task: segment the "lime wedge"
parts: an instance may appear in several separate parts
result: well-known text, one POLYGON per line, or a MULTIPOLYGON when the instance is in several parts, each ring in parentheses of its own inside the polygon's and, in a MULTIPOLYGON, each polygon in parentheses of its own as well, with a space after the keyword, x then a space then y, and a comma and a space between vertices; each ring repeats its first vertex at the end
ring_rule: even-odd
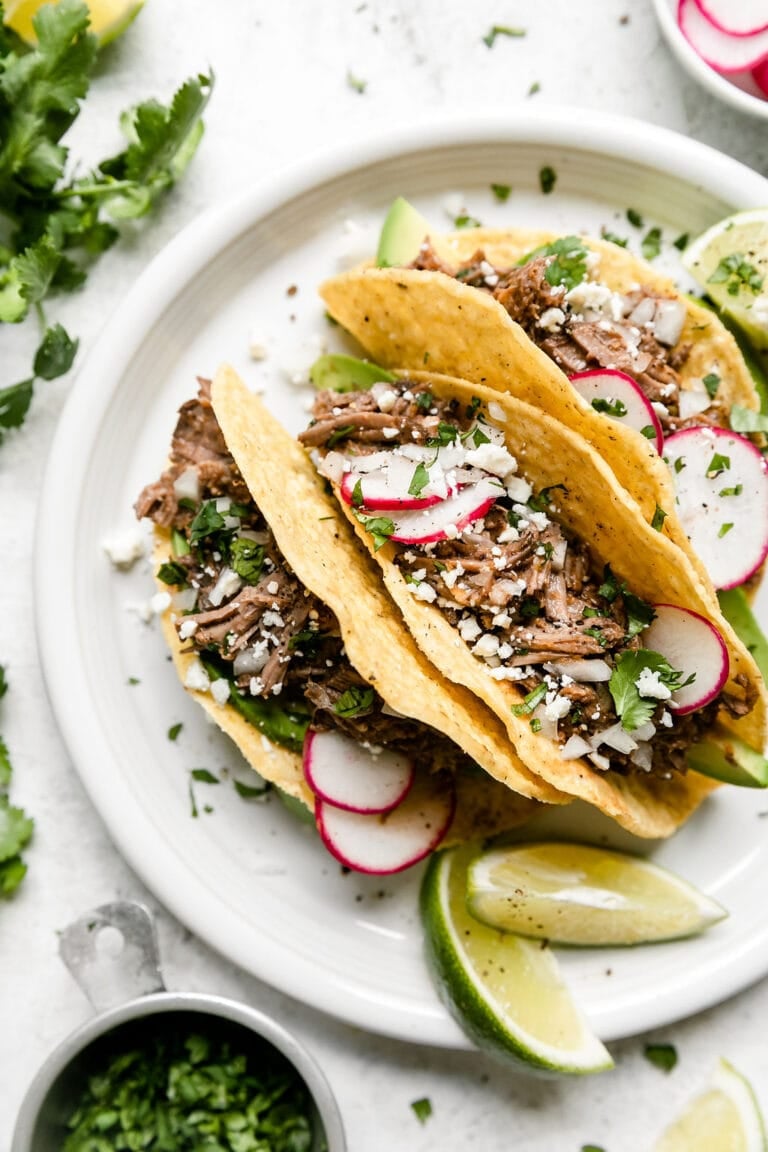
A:
MULTIPOLYGON (((89 30, 96 35, 102 47, 120 36, 135 18, 143 6, 144 0, 84 0, 90 14, 89 30)), ((34 44, 38 41, 32 21, 37 12, 48 0, 7 0, 5 7, 5 23, 10 27, 28 44, 34 44)))
POLYGON ((664 1133, 655 1146, 655 1152, 765 1152, 768 1147, 761 1113, 750 1084, 725 1060, 721 1058, 708 1090, 692 1101, 688 1108, 664 1133))
POLYGON ((594 1073, 614 1066, 608 1051, 590 1030, 562 980, 556 960, 548 948, 487 927, 470 916, 466 908, 466 870, 478 847, 470 845, 432 855, 421 889, 421 910, 426 932, 427 953, 440 996, 467 1034, 482 1048, 503 1059, 533 1069, 572 1074, 594 1073))
POLYGON ((468 870, 467 903, 470 913, 484 923, 503 931, 569 945, 628 945, 691 936, 727 916, 725 909, 686 882, 643 858, 580 844, 555 842, 525 844, 491 850, 473 859, 468 870))
POLYGON ((724 219, 704 233, 688 247, 683 256, 683 262, 690 273, 722 311, 740 326, 759 349, 768 349, 768 207, 739 213, 724 219))

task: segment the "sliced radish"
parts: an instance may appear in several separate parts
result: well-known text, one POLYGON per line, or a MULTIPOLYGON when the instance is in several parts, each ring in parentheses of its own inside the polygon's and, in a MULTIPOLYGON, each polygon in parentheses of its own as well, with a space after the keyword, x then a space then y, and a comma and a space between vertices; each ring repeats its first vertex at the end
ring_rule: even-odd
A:
POLYGON ((720 72, 729 73, 754 69, 768 54, 768 28, 749 35, 734 35, 720 29, 705 16, 694 0, 679 0, 677 19, 682 32, 699 56, 707 63, 720 72))
POLYGON ((346 473, 341 484, 341 495, 346 504, 373 510, 409 510, 429 508, 439 503, 455 491, 442 481, 443 494, 414 495, 408 492, 419 465, 401 456, 390 453, 384 467, 362 475, 356 470, 346 473), (357 489, 358 498, 354 497, 357 489))
POLYGON ((413 783, 414 769, 410 759, 386 748, 376 754, 368 747, 336 730, 321 732, 310 731, 306 735, 303 750, 303 767, 307 783, 317 797, 339 808, 356 813, 377 814, 389 811, 403 801, 413 783))
POLYGON ((757 86, 764 95, 768 96, 768 56, 752 71, 752 76, 757 86))
POLYGON ((768 28, 768 11, 764 0, 696 0, 697 6, 708 21, 722 32, 736 36, 751 36, 768 28))
POLYGON ((653 605, 657 616, 641 636, 643 647, 662 654, 673 668, 683 673, 683 684, 692 674, 695 678, 691 683, 674 691, 670 700, 677 715, 683 715, 701 708, 717 696, 728 678, 729 660, 726 646, 717 629, 704 617, 693 611, 670 605, 653 605))
POLYGON ((683 527, 717 589, 735 588, 750 578, 762 564, 768 554, 768 468, 762 455, 747 438, 722 428, 700 426, 682 430, 667 438, 664 445, 664 457, 670 467, 676 487, 678 514, 683 527))
POLYGON ((612 369, 599 369, 574 374, 570 378, 571 383, 583 398, 596 410, 624 425, 644 434, 660 453, 662 449, 663 439, 662 427, 657 415, 638 384, 628 374, 612 369), (605 405, 612 406, 614 410, 605 410, 605 405))
POLYGON ((394 514, 390 517, 395 529, 389 536, 394 541, 409 544, 424 544, 446 539, 454 528, 458 531, 473 521, 481 518, 504 493, 504 488, 499 481, 483 480, 462 489, 455 495, 426 510, 394 514))
POLYGON ((386 814, 380 815, 353 813, 333 806, 318 798, 315 807, 315 818, 320 836, 329 852, 343 864, 355 871, 372 874, 389 874, 399 872, 417 863, 438 847, 448 830, 454 814, 456 800, 453 782, 446 786, 443 779, 422 772, 403 802, 386 814))

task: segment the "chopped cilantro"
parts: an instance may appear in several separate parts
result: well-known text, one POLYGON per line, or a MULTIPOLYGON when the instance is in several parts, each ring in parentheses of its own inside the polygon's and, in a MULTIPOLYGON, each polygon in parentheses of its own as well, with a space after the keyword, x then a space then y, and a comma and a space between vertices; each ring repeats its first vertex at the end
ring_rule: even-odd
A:
POLYGON ((603 575, 603 581, 598 590, 598 595, 610 603, 613 602, 623 587, 617 580, 609 565, 605 565, 603 575))
POLYGON ((673 1045, 664 1043, 649 1043, 644 1046, 644 1055, 648 1062, 663 1071, 668 1073, 675 1067, 678 1061, 677 1051, 673 1045))
POLYGON ((181 557, 190 553, 190 546, 184 534, 174 528, 171 533, 171 544, 172 554, 176 557, 181 557))
POLYGON ((183 723, 179 722, 168 728, 167 737, 171 742, 176 741, 183 727, 183 723))
POLYGON ((490 437, 484 433, 480 427, 478 426, 471 430, 470 436, 476 448, 478 448, 485 443, 490 443, 490 437))
POLYGON ((529 97, 534 95, 538 93, 541 89, 541 84, 537 81, 533 81, 530 86, 527 93, 529 97))
POLYGON ((730 458, 715 452, 711 461, 706 470, 706 478, 713 479, 720 475, 725 471, 730 469, 730 458))
POLYGON ((477 228, 481 227, 481 221, 465 212, 458 215, 454 218, 454 225, 456 229, 464 229, 477 228))
POLYGON ((414 401, 418 410, 421 412, 429 412, 434 404, 434 397, 430 391, 422 391, 416 395, 414 401))
MULTIPOLYGON (((8 792, 12 775, 12 767, 7 746, 0 736, 0 898, 7 898, 14 894, 26 874, 27 868, 20 854, 31 838, 34 830, 34 822, 22 809, 11 805, 8 792)), ((5 674, 4 668, 0 665, 0 699, 7 693, 8 684, 5 674)))
POLYGON ((734 403, 731 408, 730 417, 730 426, 733 431, 740 432, 768 432, 768 414, 763 414, 734 403))
POLYGON ((587 606, 583 608, 582 614, 583 618, 587 618, 600 617, 605 614, 595 608, 587 606))
POLYGON ((539 182, 542 193, 546 195, 551 194, 555 187, 557 179, 557 172, 550 166, 543 166, 539 172, 539 182))
POLYGON ((354 486, 351 498, 353 507, 359 508, 364 504, 364 498, 362 488, 362 477, 359 477, 354 486))
POLYGON ((686 466, 684 458, 679 457, 674 460, 674 469, 675 473, 679 474, 686 466))
POLYGON ((524 597, 519 604, 519 615, 524 619, 532 619, 538 617, 541 611, 541 607, 538 601, 533 597, 524 597))
POLYGON ((78 339, 72 340, 61 324, 57 323, 45 330, 43 339, 36 352, 33 365, 34 376, 44 380, 52 380, 65 374, 72 366, 79 344, 78 339))
POLYGON ((230 564, 238 576, 247 584, 252 586, 258 584, 262 574, 264 563, 264 547, 247 537, 241 536, 232 540, 229 549, 230 564))
POLYGON ((608 641, 604 635, 601 626, 592 626, 584 629, 584 634, 590 636, 597 641, 601 648, 607 647, 608 641))
POLYGON ((457 426, 440 420, 438 427, 436 436, 427 439, 426 443, 428 447, 445 447, 455 442, 459 435, 459 430, 457 426))
POLYGON ((569 235, 556 240, 550 244, 540 246, 524 256, 518 263, 523 265, 538 257, 553 257, 547 264, 545 278, 553 287, 564 286, 568 291, 584 281, 587 274, 587 261, 588 251, 578 236, 569 235))
POLYGON ((192 779, 198 782, 209 784, 219 784, 220 782, 219 778, 205 768, 197 768, 191 770, 191 775, 192 779))
POLYGON ((655 439, 656 435, 656 430, 653 425, 646 425, 640 430, 641 434, 646 438, 650 440, 655 439))
POLYGON ((307 628, 293 635, 289 641, 289 651, 301 650, 305 655, 313 655, 323 638, 323 633, 318 629, 307 628))
POLYGON ((651 527, 657 531, 661 531, 665 520, 668 514, 658 505, 656 505, 653 517, 651 521, 651 527))
POLYGON ((741 290, 748 290, 755 294, 759 293, 763 285, 763 278, 756 267, 748 261, 744 253, 732 253, 721 260, 707 282, 715 284, 725 284, 727 293, 734 296, 738 295, 741 290))
POLYGON ((656 616, 654 608, 648 603, 631 593, 626 591, 622 588, 623 601, 628 620, 627 635, 628 639, 637 635, 650 625, 656 616))
POLYGON ((133 686, 140 684, 140 679, 134 676, 130 676, 127 681, 128 685, 133 686))
POLYGON ((548 690, 546 683, 542 683, 525 696, 522 703, 517 705, 512 706, 511 710, 514 716, 523 716, 530 715, 544 698, 548 690))
POLYGON ((644 225, 644 220, 641 214, 636 210, 630 207, 626 212, 627 219, 631 225, 637 228, 642 228, 644 225))
POLYGON ((429 473, 423 462, 419 462, 416 467, 412 478, 408 488, 408 493, 416 498, 420 497, 424 488, 429 482, 429 473))
POLYGON ((656 698, 641 696, 636 683, 644 669, 657 673, 659 681, 673 691, 681 686, 682 672, 673 669, 664 656, 657 652, 645 649, 621 652, 616 658, 616 665, 609 680, 608 687, 622 725, 627 732, 633 731, 651 719, 659 702, 656 698))
POLYGON ((642 239, 641 244, 641 250, 644 257, 649 261, 658 257, 661 251, 662 231, 660 227, 656 226, 651 228, 642 239))
POLYGON ((244 799, 262 798, 272 790, 272 785, 268 782, 258 786, 246 784, 234 778, 233 785, 239 796, 244 799))
POLYGON ((189 528, 189 540, 192 545, 196 545, 202 540, 219 532, 224 528, 224 517, 217 509, 215 499, 203 501, 189 528))
POLYGON ((481 405, 481 401, 479 397, 473 396, 470 403, 466 408, 466 413, 467 419, 473 419, 477 413, 481 405))
POLYGON ((720 490, 718 494, 721 497, 737 496, 741 494, 743 490, 743 485, 740 483, 731 487, 726 487, 720 490))
POLYGON ((355 513, 358 520, 369 534, 373 537, 375 552, 385 545, 395 530, 394 522, 390 518, 382 516, 366 516, 359 513, 355 513))
POLYGON ((346 80, 348 87, 359 94, 363 94, 365 92, 367 85, 367 81, 359 78, 350 71, 348 69, 346 76, 346 80))
POLYGON ((502 36, 513 38, 521 38, 526 36, 526 30, 518 27, 505 26, 499 25, 493 25, 482 39, 489 49, 493 48, 497 37, 502 36))
POLYGON ((174 586, 183 586, 187 584, 187 572, 183 565, 181 565, 174 561, 169 561, 162 564, 157 572, 157 578, 163 583, 174 586))
POLYGON ((427 1121, 432 1114, 432 1105, 429 1098, 424 1097, 420 1099, 416 1100, 411 1103, 411 1108, 419 1121, 423 1124, 427 1121))
POLYGON ((332 432, 327 441, 327 447, 332 448, 338 443, 350 435, 354 430, 354 425, 346 425, 336 429, 332 432))
POLYGON ((490 188, 496 200, 503 203, 508 200, 512 191, 511 185, 498 183, 491 183, 490 188))
POLYGON ((718 532, 718 538, 723 538, 734 526, 733 522, 728 523, 723 523, 720 528, 718 532))
POLYGON ((530 718, 529 724, 532 731, 536 733, 540 731, 542 727, 542 723, 540 719, 536 717, 530 718))
POLYGON ((673 246, 680 251, 684 251, 687 247, 690 239, 690 235, 688 232, 681 234, 673 241, 673 246))
POLYGON ((628 239, 617 234, 603 227, 600 234, 601 238, 621 248, 626 248, 628 244, 628 239))
POLYGON ((605 1150, 602 1146, 598 1146, 593 1144, 582 1145, 580 1152, 605 1152, 605 1150))
POLYGON ((617 418, 621 418, 627 415, 627 408, 625 403, 619 398, 613 400, 602 397, 597 397, 591 400, 591 405, 595 411, 617 418))
POLYGON ((374 689, 370 687, 364 687, 352 686, 342 693, 334 706, 334 712, 338 715, 344 717, 354 717, 369 712, 373 705, 375 697, 374 689))
POLYGON ((721 380, 720 376, 714 372, 706 375, 701 379, 710 398, 714 398, 718 390, 721 380))
POLYGON ((199 816, 199 812, 197 808, 191 777, 188 783, 188 795, 190 806, 190 814, 192 818, 197 819, 199 816))
POLYGON ((567 489, 565 485, 561 484, 556 484, 541 489, 537 494, 533 494, 527 502, 529 507, 533 510, 539 512, 547 512, 553 504, 553 497, 550 495, 559 489, 567 494, 567 489))

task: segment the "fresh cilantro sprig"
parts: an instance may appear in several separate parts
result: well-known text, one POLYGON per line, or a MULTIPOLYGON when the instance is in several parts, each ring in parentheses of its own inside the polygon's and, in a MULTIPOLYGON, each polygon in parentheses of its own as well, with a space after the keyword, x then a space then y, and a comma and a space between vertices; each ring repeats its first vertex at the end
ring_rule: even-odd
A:
MULTIPOLYGON (((9 797, 9 791, 12 774, 12 768, 9 752, 4 740, 0 736, 0 898, 11 896, 16 890, 26 874, 27 867, 20 854, 31 838, 35 823, 22 809, 11 805, 9 797)), ((0 699, 4 696, 8 687, 4 668, 0 665, 0 699)))
POLYGON ((89 174, 77 177, 62 139, 77 117, 88 91, 98 49, 97 39, 88 32, 89 10, 80 0, 62 0, 42 7, 33 20, 38 44, 30 49, 5 27, 0 31, 0 202, 4 226, 0 246, 0 323, 21 323, 34 311, 42 330, 30 376, 0 389, 0 442, 7 431, 22 425, 31 404, 36 383, 63 375, 71 368, 79 345, 59 323, 47 324, 42 307, 53 294, 73 291, 84 285, 90 265, 118 239, 120 223, 146 215, 182 175, 203 133, 202 114, 214 83, 211 75, 199 75, 184 82, 167 106, 151 99, 123 113, 119 123, 128 143, 123 152, 98 164, 89 174))
POLYGON ((340 716, 350 718, 369 712, 374 705, 375 693, 372 687, 361 687, 353 685, 342 693, 334 705, 334 712, 340 716))
POLYGON ((673 668, 662 654, 646 649, 621 652, 616 659, 616 665, 607 684, 619 718, 624 729, 629 732, 634 731, 651 719, 659 703, 659 698, 641 695, 637 683, 644 669, 658 674, 658 681, 672 691, 683 686, 683 673, 673 668))
POLYGON ((538 257, 550 257, 545 272, 545 280, 554 287, 563 285, 569 291, 584 281, 587 275, 587 261, 588 251, 578 236, 570 235, 556 239, 550 244, 542 245, 528 253, 518 262, 521 266, 538 257))

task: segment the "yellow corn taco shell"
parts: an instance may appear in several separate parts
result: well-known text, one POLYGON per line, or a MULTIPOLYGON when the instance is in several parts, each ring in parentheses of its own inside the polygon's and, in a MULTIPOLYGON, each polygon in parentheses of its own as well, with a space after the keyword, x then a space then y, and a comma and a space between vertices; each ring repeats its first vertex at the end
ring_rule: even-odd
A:
MULTIPOLYGON (((386 367, 441 372, 506 393, 537 407, 583 436, 608 464, 621 485, 636 501, 649 524, 659 506, 667 514, 662 531, 684 551, 708 590, 710 603, 715 604, 715 592, 676 515, 674 487, 667 467, 652 445, 639 433, 595 412, 570 384, 566 375, 536 346, 497 300, 440 272, 369 268, 356 269, 326 281, 319 289, 330 314, 359 341, 372 359, 386 367)), ((691 300, 685 300, 687 313, 681 342, 691 344, 691 353, 681 372, 683 389, 711 371, 721 376, 718 399, 759 410, 759 397, 735 340, 714 314, 691 300)), ((467 260, 481 247, 494 267, 511 267, 530 251, 557 238, 555 233, 529 230, 496 231, 477 229, 430 239, 438 256, 451 265, 467 260)), ((584 239, 584 244, 600 254, 599 279, 616 291, 627 291, 641 283, 670 296, 681 296, 674 283, 622 248, 608 242, 584 239)))
MULTIPOLYGON (((670 540, 647 525, 637 505, 622 488, 603 459, 574 432, 525 402, 466 382, 434 375, 407 373, 407 379, 420 378, 438 398, 454 398, 467 407, 476 396, 484 405, 495 402, 506 412, 507 447, 520 462, 522 471, 537 489, 564 484, 566 491, 558 496, 558 519, 589 546, 599 565, 608 564, 636 595, 649 602, 674 604, 696 611, 711 621, 723 636, 729 651, 730 674, 726 690, 743 699, 746 685, 758 694, 756 707, 738 721, 724 714, 718 720, 753 748, 762 751, 766 740, 766 694, 755 663, 722 616, 705 585, 670 540)), ((505 725, 510 739, 522 760, 554 787, 592 803, 636 835, 654 838, 671 834, 715 785, 694 772, 668 780, 637 774, 627 776, 595 769, 586 759, 563 760, 556 745, 533 732, 526 717, 516 717, 511 710, 523 697, 513 683, 493 680, 439 609, 415 598, 393 559, 394 545, 388 543, 375 552, 372 540, 349 507, 340 502, 344 512, 382 569, 384 582, 418 645, 446 678, 473 691, 505 725)))

